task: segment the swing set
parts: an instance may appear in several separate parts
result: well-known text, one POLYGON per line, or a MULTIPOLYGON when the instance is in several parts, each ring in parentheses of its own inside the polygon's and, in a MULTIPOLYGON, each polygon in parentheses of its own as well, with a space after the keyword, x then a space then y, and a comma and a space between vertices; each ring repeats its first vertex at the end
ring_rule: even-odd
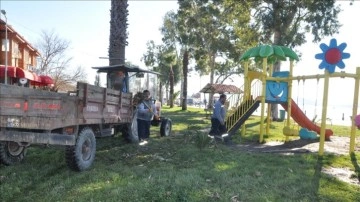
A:
MULTIPOLYGON (((317 139, 317 135, 316 132, 306 129, 308 128, 300 127, 300 124, 293 120, 292 123, 292 128, 288 126, 287 127, 287 122, 284 122, 283 134, 287 136, 300 136, 301 139, 317 139)), ((306 115, 305 102, 305 79, 302 79, 298 78, 297 81, 297 90, 296 105, 300 106, 299 96, 300 88, 300 81, 302 81, 302 106, 301 111, 303 111, 305 116, 306 115)), ((317 115, 317 107, 318 93, 318 89, 319 79, 317 79, 316 94, 315 99, 314 110, 314 114, 312 119, 311 120, 312 123, 316 124, 318 122, 316 121, 317 115)))

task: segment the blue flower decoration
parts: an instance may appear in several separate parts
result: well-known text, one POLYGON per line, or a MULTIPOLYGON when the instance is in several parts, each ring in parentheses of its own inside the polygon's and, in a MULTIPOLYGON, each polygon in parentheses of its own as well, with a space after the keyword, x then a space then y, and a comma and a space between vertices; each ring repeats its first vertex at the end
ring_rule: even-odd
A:
POLYGON ((324 68, 330 72, 328 73, 332 73, 335 71, 335 67, 337 66, 341 69, 345 69, 345 65, 342 59, 346 59, 350 57, 350 53, 345 53, 343 52, 347 45, 346 43, 341 43, 338 47, 337 45, 337 41, 336 39, 332 39, 330 40, 330 44, 328 47, 325 43, 320 44, 320 49, 324 52, 322 53, 316 54, 315 57, 317 59, 321 59, 322 61, 319 66, 320 69, 324 69, 324 68))

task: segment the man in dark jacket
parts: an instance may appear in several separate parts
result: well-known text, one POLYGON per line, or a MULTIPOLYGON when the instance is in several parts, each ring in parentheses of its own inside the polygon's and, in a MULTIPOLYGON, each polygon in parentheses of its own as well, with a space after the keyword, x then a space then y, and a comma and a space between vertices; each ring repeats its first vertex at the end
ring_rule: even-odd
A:
POLYGON ((212 116, 211 119, 211 129, 209 133, 210 136, 220 136, 226 132, 227 130, 225 124, 226 110, 225 106, 226 96, 225 94, 221 94, 219 100, 215 103, 212 116))

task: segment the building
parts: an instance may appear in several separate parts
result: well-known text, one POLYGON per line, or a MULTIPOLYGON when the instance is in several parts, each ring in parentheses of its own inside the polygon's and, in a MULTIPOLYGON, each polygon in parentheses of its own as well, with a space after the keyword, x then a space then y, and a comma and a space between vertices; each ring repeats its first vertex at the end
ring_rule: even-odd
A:
POLYGON ((13 85, 22 85, 27 87, 34 86, 41 86, 54 84, 53 83, 52 79, 47 76, 43 76, 37 75, 33 72, 37 65, 37 58, 41 55, 38 51, 17 32, 13 29, 11 25, 0 19, 0 43, 1 47, 0 56, 0 83, 5 83, 5 72, 7 68, 7 83, 13 85), (6 53, 6 46, 8 50, 6 53))

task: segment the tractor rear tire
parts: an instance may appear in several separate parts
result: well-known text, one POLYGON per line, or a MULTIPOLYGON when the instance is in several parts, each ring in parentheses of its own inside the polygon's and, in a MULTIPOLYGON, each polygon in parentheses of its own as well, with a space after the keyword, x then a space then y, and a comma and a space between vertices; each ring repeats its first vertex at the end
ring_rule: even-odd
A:
POLYGON ((123 136, 127 142, 132 143, 138 143, 139 141, 138 133, 137 120, 137 110, 134 110, 134 115, 133 115, 131 123, 128 124, 123 128, 122 133, 123 136))
POLYGON ((96 139, 94 133, 91 128, 87 127, 82 129, 77 138, 76 144, 72 146, 66 146, 66 151, 65 153, 66 157, 66 161, 69 168, 75 171, 81 171, 86 170, 90 168, 95 158, 96 148, 96 139))
POLYGON ((24 158, 26 154, 26 147, 24 146, 22 146, 15 142, 7 141, 3 141, 5 142, 0 142, 0 163, 4 164, 5 165, 12 165, 16 163, 21 162, 24 158))

